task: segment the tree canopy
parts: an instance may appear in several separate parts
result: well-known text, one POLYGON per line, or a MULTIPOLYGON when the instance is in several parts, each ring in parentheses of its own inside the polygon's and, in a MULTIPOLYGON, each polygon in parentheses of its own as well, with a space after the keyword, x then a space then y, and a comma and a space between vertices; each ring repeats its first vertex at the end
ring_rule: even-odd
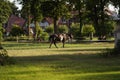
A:
POLYGON ((32 17, 35 21, 39 21, 43 18, 41 17, 51 17, 53 19, 54 23, 54 33, 57 33, 58 31, 58 22, 59 18, 64 17, 70 13, 72 12, 70 11, 77 11, 77 13, 79 14, 75 15, 78 20, 79 26, 79 33, 81 36, 81 32, 82 26, 85 24, 89 24, 87 23, 94 25, 94 27, 96 31, 96 36, 106 35, 106 32, 105 31, 103 32, 105 29, 106 23, 110 21, 109 17, 105 14, 104 10, 105 6, 107 6, 111 1, 114 6, 119 7, 120 5, 120 1, 118 0, 63 0, 65 1, 61 0, 20 0, 18 1, 22 1, 23 8, 22 9, 22 15, 28 19, 30 23, 29 17, 30 19, 31 15, 32 17), (101 31, 101 35, 100 33, 101 31))
POLYGON ((68 14, 68 9, 66 4, 65 1, 61 1, 58 0, 54 1, 47 1, 43 2, 41 7, 42 11, 44 17, 49 17, 53 18, 54 22, 54 33, 58 33, 58 28, 57 21, 60 17, 65 16, 68 14))
POLYGON ((12 10, 9 4, 9 2, 4 0, 0 0, 0 23, 2 24, 7 22, 5 21, 7 21, 9 17, 12 12, 12 10))

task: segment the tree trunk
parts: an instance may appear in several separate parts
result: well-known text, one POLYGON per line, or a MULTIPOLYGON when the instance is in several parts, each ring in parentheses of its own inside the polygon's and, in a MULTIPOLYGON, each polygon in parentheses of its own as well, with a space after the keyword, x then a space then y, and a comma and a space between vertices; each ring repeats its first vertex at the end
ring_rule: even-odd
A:
POLYGON ((16 36, 16 38, 17 44, 19 40, 19 36, 16 36))
POLYGON ((54 33, 58 33, 58 22, 56 16, 54 19, 54 33))
POLYGON ((28 39, 30 39, 30 15, 28 13, 28 39))
POLYGON ((98 14, 97 7, 95 5, 93 10, 94 16, 92 18, 94 21, 95 30, 98 31, 98 28, 97 28, 99 24, 98 21, 98 14))
POLYGON ((37 33, 36 35, 37 31, 36 33, 37 29, 36 31, 37 27, 37 21, 35 19, 35 24, 34 22, 35 26, 33 32, 34 30, 33 38, 34 36, 34 42, 37 38, 37 33))
POLYGON ((82 17, 81 8, 81 4, 80 0, 78 2, 79 9, 78 7, 79 17, 79 22, 80 24, 79 26, 80 38, 81 36, 82 24, 82 17))
POLYGON ((91 32, 89 36, 90 36, 90 40, 94 39, 93 38, 93 32, 91 32))
POLYGON ((101 2, 101 25, 105 26, 104 25, 105 20, 104 11, 104 5, 102 4, 105 4, 101 2))
POLYGON ((116 20, 116 24, 115 37, 115 47, 114 48, 120 49, 120 20, 118 20, 117 22, 116 20))

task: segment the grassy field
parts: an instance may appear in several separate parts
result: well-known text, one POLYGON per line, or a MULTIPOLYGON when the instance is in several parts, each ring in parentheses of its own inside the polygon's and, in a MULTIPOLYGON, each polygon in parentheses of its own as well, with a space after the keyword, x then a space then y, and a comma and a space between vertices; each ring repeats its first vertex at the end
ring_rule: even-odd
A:
MULTIPOLYGON (((17 43, 11 42, 9 43, 5 42, 1 43, 3 44, 4 48, 6 48, 8 52, 8 54, 16 60, 16 63, 13 65, 0 66, 0 80, 120 80, 120 56, 112 57, 103 57, 99 55, 104 50, 107 48, 112 48, 114 47, 114 43, 87 43, 71 44, 67 44, 66 43, 65 48, 58 48, 57 50, 53 45, 51 49, 47 48, 49 47, 49 44, 47 43, 17 43)), ((59 44, 58 43, 59 47, 63 46, 60 44, 59 44)))

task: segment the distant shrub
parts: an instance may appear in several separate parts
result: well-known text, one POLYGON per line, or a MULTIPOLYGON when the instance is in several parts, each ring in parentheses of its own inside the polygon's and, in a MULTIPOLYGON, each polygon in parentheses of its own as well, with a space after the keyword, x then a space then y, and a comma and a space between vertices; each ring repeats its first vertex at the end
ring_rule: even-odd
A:
POLYGON ((79 24, 72 24, 71 26, 71 30, 70 31, 74 37, 74 38, 79 39, 80 35, 80 33, 79 29, 80 31, 79 24))
POLYGON ((10 33, 11 36, 16 37, 17 43, 19 39, 19 35, 20 37, 23 33, 23 31, 20 26, 16 25, 13 25, 10 33))
POLYGON ((83 36, 87 36, 88 37, 89 35, 91 41, 93 39, 93 35, 95 32, 94 26, 90 24, 85 24, 87 25, 83 25, 82 30, 82 34, 83 36))
POLYGON ((58 30, 60 34, 61 33, 68 33, 68 27, 66 25, 63 25, 59 26, 58 30))
POLYGON ((106 22, 105 22, 104 26, 103 24, 97 26, 97 28, 96 35, 99 36, 103 35, 107 37, 110 37, 111 36, 111 32, 112 34, 114 29, 115 23, 116 22, 110 21, 106 22))
POLYGON ((49 26, 45 28, 45 31, 49 34, 53 34, 54 33, 54 29, 53 26, 49 26))
POLYGON ((48 39, 49 36, 47 32, 43 32, 40 37, 43 41, 49 40, 48 39))
POLYGON ((3 32, 5 32, 5 30, 2 26, 2 24, 0 24, 0 43, 3 39, 3 32))
POLYGON ((23 33, 23 31, 20 26, 16 25, 13 25, 13 26, 10 33, 11 35, 16 37, 17 36, 21 36, 23 33))
POLYGON ((4 66, 2 65, 14 64, 14 60, 8 56, 8 53, 6 49, 4 49, 1 45, 0 47, 0 65, 4 66))
POLYGON ((94 33, 95 33, 95 30, 93 25, 84 25, 82 28, 82 34, 86 36, 89 36, 89 34, 94 33))

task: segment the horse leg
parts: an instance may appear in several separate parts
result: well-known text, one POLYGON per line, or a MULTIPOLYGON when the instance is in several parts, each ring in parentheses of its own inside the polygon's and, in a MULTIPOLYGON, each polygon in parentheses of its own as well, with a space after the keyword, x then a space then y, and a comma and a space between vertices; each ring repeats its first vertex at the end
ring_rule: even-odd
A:
POLYGON ((65 42, 65 40, 62 41, 63 45, 63 49, 64 48, 65 42))
POLYGON ((58 48, 56 44, 56 42, 54 42, 55 47, 58 48))
POLYGON ((63 41, 63 49, 65 44, 63 41))
POLYGON ((49 48, 51 48, 51 47, 53 43, 54 42, 50 42, 50 44, 49 48))

